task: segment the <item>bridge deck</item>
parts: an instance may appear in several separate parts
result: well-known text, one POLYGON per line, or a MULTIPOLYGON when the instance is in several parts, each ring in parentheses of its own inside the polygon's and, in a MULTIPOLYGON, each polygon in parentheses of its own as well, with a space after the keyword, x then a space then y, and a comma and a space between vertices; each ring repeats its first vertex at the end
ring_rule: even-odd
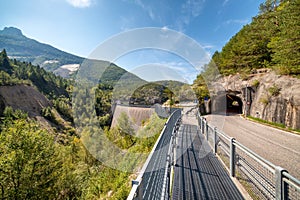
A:
POLYGON ((201 134, 197 132, 197 126, 188 124, 182 124, 176 138, 176 144, 175 157, 178 159, 175 161, 174 174, 174 179, 172 191, 172 199, 176 200, 180 199, 243 199, 243 197, 232 181, 226 170, 217 158, 211 151, 211 149, 201 134))

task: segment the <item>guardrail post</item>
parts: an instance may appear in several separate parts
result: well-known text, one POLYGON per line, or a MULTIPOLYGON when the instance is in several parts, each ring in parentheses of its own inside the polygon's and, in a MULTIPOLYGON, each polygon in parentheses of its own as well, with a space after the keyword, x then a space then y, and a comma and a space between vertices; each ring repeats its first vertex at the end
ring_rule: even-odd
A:
POLYGON ((205 126, 206 125, 205 129, 206 133, 206 140, 208 141, 209 132, 208 131, 208 127, 209 129, 208 124, 206 120, 205 126))
POLYGON ((132 187, 135 185, 137 185, 137 189, 135 194, 136 195, 132 197, 135 199, 142 199, 143 197, 143 193, 142 188, 143 190, 142 185, 142 181, 134 180, 132 180, 132 187))
POLYGON ((231 138, 230 141, 230 175, 231 177, 235 177, 235 147, 234 142, 235 138, 231 138))
POLYGON ((198 118, 198 122, 200 127, 203 127, 201 126, 202 124, 202 119, 199 114, 198 118))
POLYGON ((204 118, 201 119, 202 122, 201 126, 202 124, 201 131, 203 135, 204 133, 204 126, 205 122, 204 124, 204 118))
POLYGON ((276 200, 279 200, 284 199, 286 191, 286 185, 283 181, 283 172, 288 172, 285 169, 279 166, 278 165, 275 169, 275 196, 276 200))
POLYGON ((214 152, 216 155, 217 151, 217 129, 215 126, 214 131, 214 135, 213 133, 214 137, 214 141, 213 139, 214 143, 213 141, 214 147, 214 152))

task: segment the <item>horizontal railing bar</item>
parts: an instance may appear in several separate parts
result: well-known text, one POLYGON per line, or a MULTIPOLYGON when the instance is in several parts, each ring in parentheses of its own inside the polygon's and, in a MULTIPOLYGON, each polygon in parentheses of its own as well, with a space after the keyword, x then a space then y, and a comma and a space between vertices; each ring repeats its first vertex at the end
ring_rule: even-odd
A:
POLYGON ((242 162, 246 164, 242 165, 245 169, 246 167, 253 172, 252 175, 255 179, 258 178, 260 178, 261 182, 265 182, 263 183, 267 184, 273 188, 275 188, 274 183, 272 183, 272 181, 263 174, 254 166, 250 163, 244 158, 239 158, 239 162, 242 162))
POLYGON ((271 172, 275 173, 275 170, 276 166, 274 164, 267 160, 263 158, 248 148, 237 141, 236 140, 232 143, 235 143, 233 144, 240 148, 252 158, 261 164, 265 167, 269 169, 271 172))
POLYGON ((296 183, 298 185, 299 185, 300 188, 300 180, 297 179, 288 173, 287 172, 283 172, 283 176, 284 176, 289 179, 296 183))
POLYGON ((253 176, 253 174, 249 171, 253 171, 246 165, 247 166, 241 165, 243 166, 238 168, 241 170, 250 180, 251 178, 251 182, 256 186, 258 190, 262 191, 264 194, 265 195, 269 197, 275 197, 275 189, 272 187, 267 187, 267 185, 270 186, 269 184, 266 185, 260 180, 264 178, 260 177, 260 179, 258 179, 258 177, 253 176))
POLYGON ((229 158, 230 154, 229 150, 226 149, 222 146, 220 146, 220 147, 229 158))
MULTIPOLYGON (((280 167, 260 156, 256 153, 250 149, 234 139, 231 143, 236 147, 238 147, 241 152, 244 153, 251 158, 256 162, 257 162, 259 167, 264 167, 264 170, 269 170, 269 173, 273 174, 273 177, 271 178, 264 176, 264 172, 257 171, 246 164, 247 160, 244 158, 242 158, 246 160, 241 160, 240 163, 239 169, 255 184, 257 189, 260 190, 262 195, 266 195, 273 198, 278 195, 282 195, 277 193, 277 187, 279 183, 275 180, 276 176, 276 170, 280 167), (272 180, 275 181, 273 184, 272 180)), ((292 189, 287 191, 291 191, 286 195, 290 196, 291 194, 291 199, 293 199, 294 195, 299 195, 300 189, 300 180, 299 180, 287 172, 288 171, 282 170, 282 177, 280 180, 281 184, 286 183, 292 189), (289 193, 294 191, 297 193, 289 193)), ((219 138, 218 144, 219 142, 218 148, 222 149, 223 152, 228 156, 230 149, 228 149, 228 145, 225 141, 231 142, 231 138, 227 134, 220 131, 216 130, 217 135, 219 138)), ((204 117, 201 117, 198 110, 198 121, 201 129, 204 129, 202 131, 208 138, 216 128, 208 124, 204 117)), ((282 192, 287 192, 286 190, 282 192)))
POLYGON ((217 130, 217 134, 221 135, 222 136, 229 141, 227 142, 230 142, 230 137, 223 133, 217 130))
POLYGON ((294 184, 294 182, 290 180, 285 177, 283 179, 284 183, 285 182, 292 186, 294 187, 292 188, 294 188, 299 192, 300 192, 300 188, 298 184, 297 186, 295 182, 294 184))

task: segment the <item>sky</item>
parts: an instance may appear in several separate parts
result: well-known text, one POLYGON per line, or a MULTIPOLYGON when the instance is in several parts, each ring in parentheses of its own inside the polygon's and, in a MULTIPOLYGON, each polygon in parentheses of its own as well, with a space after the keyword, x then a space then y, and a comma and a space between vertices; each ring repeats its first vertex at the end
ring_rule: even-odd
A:
MULTIPOLYGON (((190 38, 200 44, 210 57, 216 50, 220 51, 227 41, 245 25, 251 22, 252 18, 257 15, 259 6, 264 0, 25 0, 10 0, 1 2, 1 6, 0 29, 11 26, 19 28, 26 36, 51 45, 66 52, 85 57, 89 57, 99 45, 119 34, 139 28, 154 27, 164 30, 173 30, 190 38)), ((140 70, 138 66, 149 67, 149 63, 154 63, 154 68, 158 69, 158 65, 165 66, 182 67, 186 67, 188 62, 183 58, 177 55, 175 56, 170 52, 162 52, 162 50, 148 50, 130 52, 114 61, 126 70, 138 72, 148 70, 140 70)), ((176 73, 183 73, 180 70, 176 73)), ((195 72, 189 71, 190 74, 195 72)))

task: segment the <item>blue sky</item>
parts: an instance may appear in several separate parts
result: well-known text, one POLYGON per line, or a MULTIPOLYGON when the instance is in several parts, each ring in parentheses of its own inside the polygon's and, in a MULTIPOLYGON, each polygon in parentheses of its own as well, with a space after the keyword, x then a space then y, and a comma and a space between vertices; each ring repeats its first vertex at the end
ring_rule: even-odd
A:
MULTIPOLYGON (((264 0, 156 0, 43 0, 10 0, 1 2, 1 7, 0 28, 2 29, 7 26, 13 26, 21 29, 26 36, 51 45, 62 50, 81 56, 86 57, 100 44, 112 36, 135 28, 150 27, 168 28, 185 34, 189 37, 198 42, 210 55, 216 50, 220 50, 229 39, 242 28, 242 26, 250 22, 253 16, 257 15, 259 6, 264 0)), ((138 55, 128 56, 127 59, 120 59, 118 64, 127 69, 133 69, 133 65, 141 65, 149 63, 154 56, 156 60, 162 55, 160 52, 152 52, 146 63, 145 61, 144 52, 139 52, 138 55), (139 57, 142 53, 144 62, 129 62, 130 58, 139 57)), ((164 63, 171 61, 167 58, 164 63)))

